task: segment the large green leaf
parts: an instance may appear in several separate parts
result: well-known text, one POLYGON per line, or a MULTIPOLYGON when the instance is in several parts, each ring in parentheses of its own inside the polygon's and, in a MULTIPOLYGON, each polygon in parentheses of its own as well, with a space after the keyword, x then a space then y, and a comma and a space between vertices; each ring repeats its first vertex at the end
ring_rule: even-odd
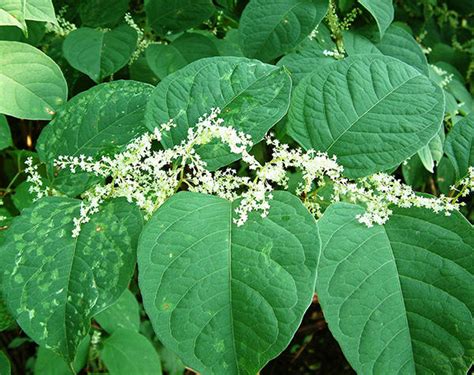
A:
POLYGON ((429 66, 425 55, 420 46, 412 36, 407 31, 400 27, 392 24, 386 31, 382 39, 378 40, 378 35, 370 40, 358 33, 349 31, 344 32, 344 46, 348 55, 381 53, 388 56, 394 57, 414 67, 427 76, 429 76, 429 66))
POLYGON ((474 166, 474 113, 471 113, 455 124, 453 128, 448 134, 445 144, 445 152, 455 170, 456 181, 462 178, 467 174, 469 166, 474 166))
POLYGON ((119 328, 107 339, 103 342, 103 348, 100 354, 101 359, 105 364, 110 375, 162 375, 160 359, 153 345, 142 335, 132 330, 128 330, 123 328, 119 328))
POLYGON ((24 119, 49 120, 55 112, 67 100, 67 85, 63 75, 56 63, 41 51, 27 44, 7 41, 0 41, 0 113, 24 119))
POLYGON ((361 5, 369 11, 374 18, 377 24, 381 38, 383 37, 385 32, 392 22, 394 17, 394 9, 393 5, 392 0, 357 0, 361 5))
POLYGON ((42 132, 37 144, 37 149, 42 160, 49 161, 61 155, 77 156, 82 154, 88 156, 95 156, 99 154, 109 153, 119 150, 133 139, 147 131, 144 120, 146 103, 153 89, 151 85, 134 81, 116 81, 98 85, 72 98, 62 109, 55 118, 42 132))
POLYGON ((161 342, 181 357, 184 363, 200 373, 211 374, 254 374, 288 345, 312 299, 319 241, 315 220, 296 197, 286 192, 275 192, 268 217, 264 218, 254 211, 242 227, 235 226, 232 221, 235 204, 218 197, 194 193, 183 192, 177 194, 160 207, 144 228, 138 249, 139 281, 146 311, 161 342))
POLYGON ((127 289, 114 304, 109 307, 95 316, 93 317, 100 325, 100 326, 110 334, 120 328, 125 328, 137 332, 139 331, 140 319, 139 305, 133 293, 127 289))
POLYGON ((323 67, 303 80, 294 91, 289 113, 289 134, 306 149, 312 148, 334 154, 345 169, 345 174, 350 177, 358 177, 393 168, 425 146, 438 133, 442 123, 444 111, 444 98, 442 89, 417 70, 398 60, 386 56, 374 55, 365 55, 351 57, 323 67))
POLYGON ((185 33, 170 44, 153 44, 148 47, 146 51, 146 56, 148 64, 152 70, 160 79, 164 79, 168 75, 184 67, 190 63, 199 59, 219 55, 219 52, 213 40, 206 36, 198 33, 185 33))
MULTIPOLYGON (((227 125, 251 135, 255 143, 261 140, 269 129, 284 116, 288 108, 291 89, 291 79, 283 69, 254 60, 236 57, 214 57, 197 61, 170 75, 158 84, 147 107, 146 118, 147 127, 151 129, 173 118, 177 126, 164 136, 162 143, 168 148, 180 143, 187 135, 188 128, 192 127, 203 114, 210 112, 211 108, 218 107, 222 109, 222 117, 227 125)), ((230 154, 230 150, 221 144, 214 143, 200 148, 200 153, 207 162, 210 169, 215 169, 238 159, 235 155, 230 154)))
POLYGON ((245 8, 240 21, 239 30, 241 48, 246 56, 259 59, 265 61, 269 61, 291 50, 315 29, 327 13, 329 0, 276 0, 272 1, 264 0, 251 0, 245 8))
POLYGON ((5 25, 16 26, 20 28, 24 31, 27 31, 26 20, 38 21, 56 23, 56 18, 54 8, 51 0, 3 0, 0 4, 0 25, 5 25))
POLYGON ((169 31, 174 32, 183 31, 192 27, 197 26, 201 23, 209 19, 216 10, 213 4, 212 0, 145 0, 145 8, 148 21, 154 30, 163 35, 169 31))
POLYGON ((85 27, 75 30, 69 34, 64 41, 63 48, 64 56, 71 66, 87 75, 96 82, 100 82, 104 78, 109 76, 121 69, 126 65, 135 50, 138 36, 136 31, 128 25, 121 25, 109 31, 94 29, 85 27))
POLYGON ((318 265, 316 291, 330 329, 342 348, 353 368, 360 374, 465 374, 474 358, 473 325, 474 292, 472 288, 474 281, 474 229, 461 214, 456 213, 449 217, 423 209, 394 209, 394 214, 385 225, 368 228, 357 221, 356 216, 364 211, 358 206, 341 203, 328 208, 318 223, 322 244, 322 249, 318 265))
POLYGON ((13 145, 13 143, 10 129, 7 121, 5 116, 0 114, 0 150, 2 150, 9 147, 13 145))
POLYGON ((80 201, 61 197, 48 197, 37 201, 35 205, 23 211, 22 215, 15 218, 0 249, 0 262, 3 273, 3 286, 5 298, 10 310, 23 330, 39 344, 58 353, 71 363, 74 359, 77 346, 83 337, 89 332, 90 318, 116 301, 126 288, 134 270, 136 242, 141 229, 142 219, 138 209, 130 205, 124 200, 116 200, 107 204, 84 225, 78 238, 73 238, 71 234, 73 227, 73 218, 78 217, 80 209, 80 201))

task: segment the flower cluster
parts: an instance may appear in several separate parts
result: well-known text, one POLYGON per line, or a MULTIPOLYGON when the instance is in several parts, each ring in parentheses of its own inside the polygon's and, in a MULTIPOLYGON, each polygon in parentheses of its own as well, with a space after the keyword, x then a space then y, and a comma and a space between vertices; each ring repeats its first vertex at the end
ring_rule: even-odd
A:
POLYGON ((46 31, 51 32, 61 37, 65 37, 71 32, 77 29, 76 25, 68 21, 64 16, 67 11, 68 7, 64 5, 58 12, 56 17, 57 23, 46 23, 46 31))
POLYGON ((26 167, 24 171, 27 177, 26 181, 30 183, 29 192, 34 195, 36 199, 39 199, 47 195, 48 195, 48 190, 43 187, 43 182, 41 176, 38 171, 38 165, 33 165, 33 157, 28 157, 25 161, 26 167))
POLYGON ((461 204, 444 195, 437 197, 429 197, 418 194, 409 186, 402 183, 393 176, 383 173, 378 173, 371 176, 363 178, 356 182, 350 182, 344 178, 335 182, 333 200, 337 201, 344 197, 355 203, 365 203, 366 209, 364 214, 358 215, 357 220, 371 228, 374 223, 381 225, 387 221, 392 213, 391 206, 394 205, 405 208, 414 207, 427 208, 437 213, 444 212, 448 217, 452 211, 458 210, 461 204))
MULTIPOLYGON (((101 204, 108 198, 124 197, 142 209, 147 219, 169 198, 180 189, 219 196, 230 201, 239 200, 234 221, 239 226, 245 224, 251 211, 258 211, 262 217, 268 216, 273 191, 278 188, 288 189, 289 170, 299 170, 301 177, 296 192, 310 212, 317 216, 321 215, 321 208, 318 202, 323 199, 317 193, 322 186, 329 185, 332 190, 331 202, 344 200, 365 205, 367 211, 356 218, 370 228, 374 224, 384 224, 392 213, 391 206, 428 208, 436 212, 443 212, 447 215, 461 206, 456 197, 465 196, 474 190, 474 168, 470 167, 468 176, 462 180, 458 196, 453 198, 442 195, 437 198, 420 195, 394 177, 384 173, 379 173, 352 182, 343 176, 343 168, 337 162, 336 157, 330 157, 325 153, 312 150, 293 149, 269 135, 264 139, 272 153, 270 161, 262 164, 249 152, 253 144, 250 136, 223 124, 223 119, 219 118, 220 110, 215 107, 211 113, 200 118, 198 123, 188 129, 186 140, 170 148, 158 149, 153 144, 162 141, 164 132, 170 132, 176 125, 172 120, 137 138, 127 145, 123 152, 110 156, 104 156, 97 160, 84 156, 62 156, 55 160, 55 167, 75 173, 80 170, 102 177, 109 182, 97 185, 83 194, 79 217, 74 219, 73 237, 78 237, 82 224, 88 222, 93 214, 99 211, 101 204), (232 169, 209 171, 206 162, 200 155, 199 147, 217 139, 227 146, 231 152, 240 156, 250 171, 249 175, 241 176, 232 169)), ((27 163, 28 180, 32 185, 31 190, 39 198, 45 194, 37 168, 30 159, 27 163)))
POLYGON ((129 65, 133 64, 152 42, 152 41, 145 36, 144 30, 139 27, 134 20, 130 13, 127 12, 124 17, 125 22, 133 29, 137 32, 137 42, 135 50, 132 55, 129 61, 129 65))

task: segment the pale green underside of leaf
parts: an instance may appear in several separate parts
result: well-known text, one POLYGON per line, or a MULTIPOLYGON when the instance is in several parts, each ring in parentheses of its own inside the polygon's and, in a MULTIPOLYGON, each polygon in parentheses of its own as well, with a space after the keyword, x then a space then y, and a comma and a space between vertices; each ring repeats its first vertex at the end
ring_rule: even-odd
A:
POLYGON ((79 94, 66 103, 53 120, 42 132, 38 141, 37 148, 40 158, 44 161, 51 161, 61 155, 80 156, 78 155, 94 156, 121 149, 133 139, 147 131, 144 119, 146 103, 153 90, 152 86, 145 83, 127 80, 129 81, 117 81, 101 84, 79 94))
POLYGON ((104 329, 110 334, 120 328, 123 328, 137 332, 139 331, 140 321, 140 314, 138 302, 132 292, 127 289, 114 304, 109 307, 95 316, 93 317, 100 325, 104 329))
POLYGON ((54 61, 38 49, 24 43, 5 41, 0 41, 0 113, 24 119, 43 120, 49 120, 55 112, 67 99, 67 84, 61 71, 54 61))
POLYGON ((420 158, 424 166, 429 172, 434 173, 434 166, 439 164, 442 158, 444 153, 443 148, 444 148, 445 134, 444 126, 442 126, 437 134, 428 144, 418 151, 418 155, 420 158))
POLYGON ((296 197, 286 192, 275 192, 268 217, 263 219, 256 213, 251 214, 249 220, 240 228, 231 223, 235 204, 217 197, 185 192, 172 197, 155 213, 142 232, 138 251, 139 281, 146 311, 161 342, 180 356, 184 363, 200 373, 211 374, 255 374, 272 358, 276 356, 287 346, 312 299, 319 240, 315 221, 296 197))
POLYGON ((197 26, 201 23, 209 19, 216 10, 211 0, 145 0, 145 7, 147 18, 149 23, 156 32, 163 35, 170 31, 175 32, 183 31, 192 27, 197 26))
POLYGON ((85 27, 72 31, 66 38, 63 45, 63 50, 64 56, 71 66, 85 74, 98 83, 104 78, 109 76, 121 69, 126 65, 135 50, 138 36, 136 31, 127 25, 122 25, 109 31, 102 31, 85 27))
POLYGON ((291 50, 315 29, 327 13, 328 7, 328 0, 275 0, 271 1, 263 0, 252 0, 245 8, 240 21, 239 30, 240 44, 243 51, 246 56, 259 59, 263 61, 269 61, 291 50))
POLYGON ((142 335, 135 331, 119 328, 108 338, 103 343, 103 349, 101 350, 100 357, 105 364, 110 374, 111 375, 162 375, 160 359, 153 345, 142 335))
POLYGON ((448 134, 445 145, 445 152, 454 168, 455 172, 456 180, 463 178, 468 172, 468 167, 474 166, 474 113, 471 113, 455 124, 453 128, 448 134))
POLYGON ((381 38, 383 37, 385 32, 392 22, 394 18, 394 9, 393 5, 392 0, 357 0, 361 5, 369 11, 374 18, 377 24, 381 38))
POLYGON ((385 225, 368 228, 357 221, 356 215, 364 212, 361 207, 341 202, 328 208, 318 223, 321 236, 322 248, 318 266, 316 290, 326 319, 333 334, 340 344, 349 361, 358 374, 465 374, 473 360, 474 348, 472 338, 474 333, 472 315, 474 304, 473 281, 474 229, 461 214, 456 213, 449 217, 422 209, 395 209, 394 214, 385 225))
POLYGON ((0 150, 2 150, 11 146, 12 146, 12 138, 10 129, 7 121, 5 116, 0 114, 0 150))
POLYGON ((425 145, 438 133, 442 123, 444 111, 444 96, 442 90, 417 70, 398 60, 387 56, 375 55, 357 55, 323 67, 306 78, 295 88, 289 112, 289 134, 306 149, 313 148, 337 156, 338 160, 344 167, 345 174, 350 177, 359 177, 393 168, 414 154, 425 145))
POLYGON ((101 211, 93 216, 90 222, 83 226, 79 238, 73 238, 71 234, 73 227, 72 219, 79 215, 80 201, 68 198, 48 197, 38 201, 14 220, 0 249, 0 261, 3 272, 3 291, 9 308, 24 331, 39 344, 58 353, 70 362, 74 359, 76 349, 80 341, 89 332, 90 318, 116 301, 126 288, 134 269, 135 259, 135 247, 142 223, 141 215, 138 210, 123 200, 118 200, 105 205, 101 211))
POLYGON ((51 0, 3 0, 0 4, 0 25, 17 26, 25 32, 27 31, 26 19, 27 20, 57 23, 54 8, 51 0))
MULTIPOLYGON (((164 135, 162 143, 167 149, 178 144, 187 137, 188 128, 193 127, 201 116, 210 112, 212 107, 219 107, 226 126, 231 126, 252 136, 254 143, 260 141, 269 129, 284 116, 288 108, 291 89, 291 79, 283 69, 254 60, 236 57, 214 57, 197 61, 168 76, 158 84, 147 106, 146 123, 150 130, 173 119, 177 126, 164 135)), ((228 147, 216 142, 199 148, 199 152, 207 162, 209 169, 216 169, 239 158, 231 153, 228 147)))
POLYGON ((386 31, 382 39, 380 40, 374 37, 375 41, 371 41, 364 36, 355 32, 348 31, 344 32, 344 46, 349 56, 360 54, 369 54, 380 53, 384 55, 393 57, 398 59, 417 69, 425 75, 429 77, 429 66, 426 58, 420 46, 412 36, 407 31, 400 27, 392 24, 386 31))

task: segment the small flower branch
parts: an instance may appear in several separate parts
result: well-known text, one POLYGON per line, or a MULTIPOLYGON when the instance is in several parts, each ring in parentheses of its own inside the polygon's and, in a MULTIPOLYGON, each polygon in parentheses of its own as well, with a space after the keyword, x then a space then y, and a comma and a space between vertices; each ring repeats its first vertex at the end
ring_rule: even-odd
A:
MULTIPOLYGON (((293 149, 270 136, 265 137, 265 141, 272 151, 271 160, 262 165, 249 152, 253 144, 250 136, 225 125, 219 116, 220 110, 216 108, 208 115, 204 115, 195 126, 188 129, 187 138, 179 144, 167 149, 154 150, 153 143, 162 141, 163 132, 168 132, 176 126, 172 120, 132 141, 123 152, 111 156, 103 156, 98 161, 86 156, 60 156, 55 162, 55 167, 75 173, 80 170, 108 179, 109 183, 97 185, 84 193, 79 217, 74 219, 73 237, 79 236, 81 225, 90 221, 90 216, 99 211, 101 204, 108 198, 123 197, 141 207, 147 219, 169 198, 186 185, 186 190, 215 195, 231 201, 240 199, 234 221, 237 226, 245 224, 251 211, 258 211, 262 217, 268 216, 273 192, 276 188, 288 189, 289 170, 294 169, 301 171, 302 177, 296 191, 309 211, 318 217, 321 213, 317 191, 329 183, 332 187, 331 202, 345 200, 366 205, 366 212, 356 218, 369 227, 375 224, 384 224, 392 213, 391 206, 428 208, 436 212, 444 211, 447 216, 462 205, 456 201, 458 197, 465 196, 474 190, 474 169, 470 168, 468 176, 460 182, 458 196, 454 198, 442 195, 436 198, 419 195, 409 186, 402 183, 394 177, 384 173, 379 173, 352 182, 343 176, 343 167, 338 164, 335 156, 330 157, 325 153, 312 150, 293 149), (235 170, 229 168, 212 172, 207 169, 207 164, 195 149, 216 139, 227 145, 232 153, 240 155, 254 176, 238 176, 235 170)), ((31 191, 39 198, 46 195, 36 166, 29 160, 27 164, 28 181, 32 184, 31 191)))

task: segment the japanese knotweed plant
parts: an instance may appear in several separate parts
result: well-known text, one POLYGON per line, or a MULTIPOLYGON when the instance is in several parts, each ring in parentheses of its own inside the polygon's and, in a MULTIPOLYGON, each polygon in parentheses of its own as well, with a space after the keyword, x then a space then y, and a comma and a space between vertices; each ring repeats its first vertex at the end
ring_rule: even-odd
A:
MULTIPOLYGON (((0 326, 2 331, 20 328, 38 347, 34 364, 24 373, 102 373, 136 375, 184 372, 184 367, 201 374, 256 374, 288 347, 316 293, 328 326, 350 364, 358 374, 466 374, 473 360, 474 242, 472 219, 474 183, 474 104, 466 83, 472 71, 461 13, 425 3, 441 23, 443 15, 452 16, 461 30, 450 31, 451 46, 432 41, 430 21, 409 29, 403 14, 416 15, 415 5, 400 4, 396 14, 391 0, 330 1, 326 0, 182 0, 149 0, 139 5, 125 1, 81 1, 55 10, 50 0, 0 1, 0 159, 5 167, 0 200, 0 326)), ((10 361, 0 350, 0 374, 10 374, 10 361)))

